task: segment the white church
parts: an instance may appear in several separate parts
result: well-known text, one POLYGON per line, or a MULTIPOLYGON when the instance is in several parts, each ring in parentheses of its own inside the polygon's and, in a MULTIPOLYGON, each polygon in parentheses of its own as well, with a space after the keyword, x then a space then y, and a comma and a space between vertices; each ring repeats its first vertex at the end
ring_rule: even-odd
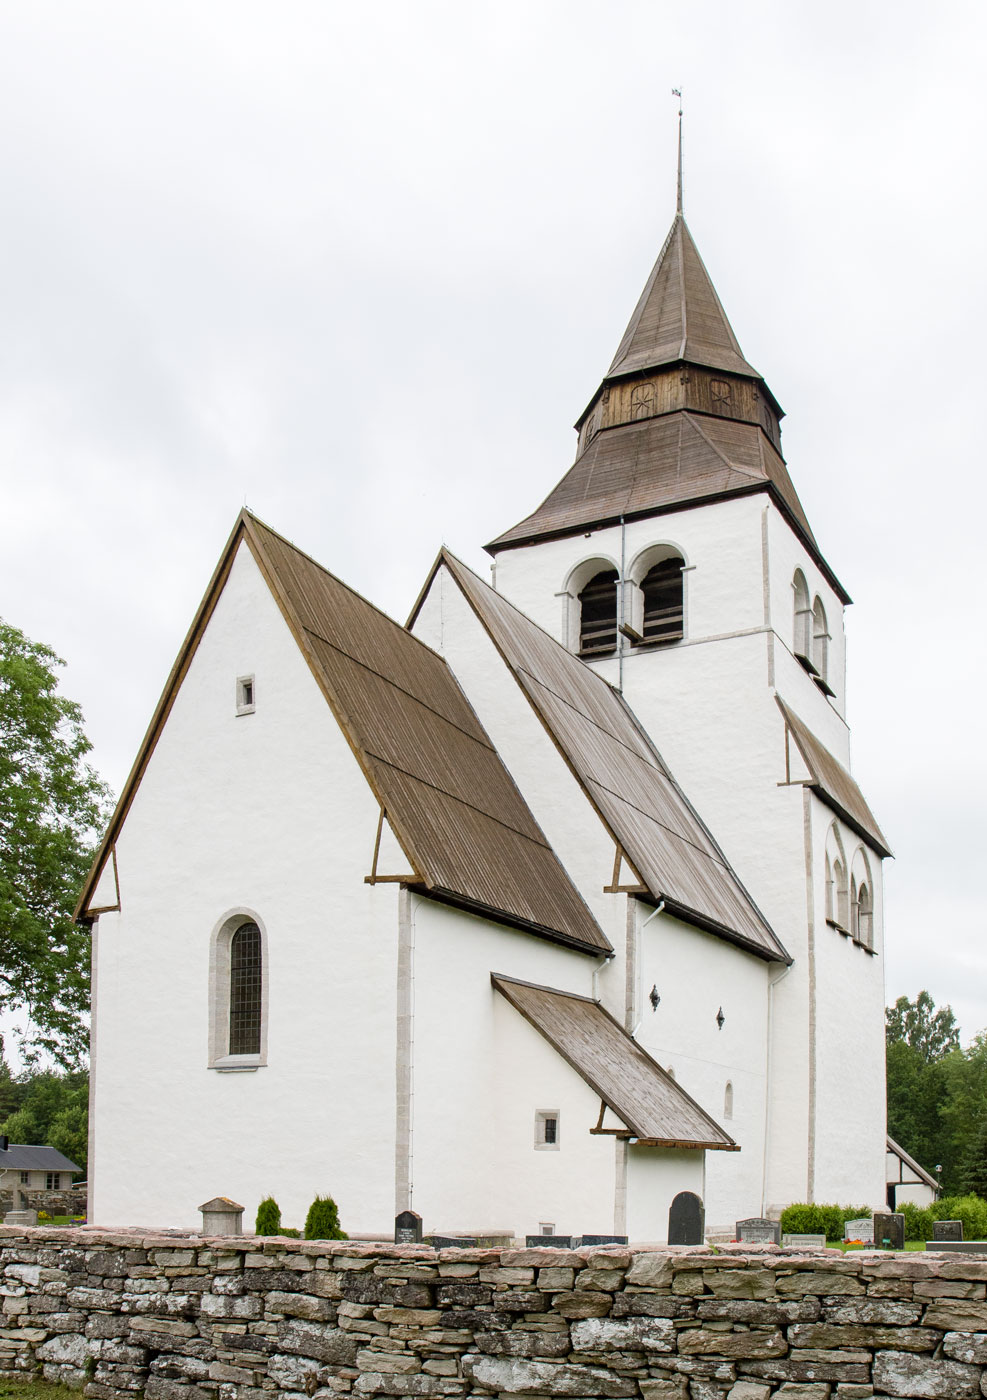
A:
POLYGON ((664 1242, 672 1198, 686 1190, 702 1198, 710 1233, 802 1200, 885 1205, 882 861, 889 847, 849 769, 843 612, 850 598, 821 553, 781 455, 779 403, 740 349, 680 208, 607 373, 579 420, 576 462, 535 512, 492 541, 489 583, 443 548, 404 627, 250 513, 241 513, 173 668, 83 894, 79 912, 93 927, 91 1223, 196 1228, 200 1202, 224 1194, 254 1209, 271 1192, 296 1226, 316 1192, 333 1195, 349 1234, 392 1238, 396 1213, 414 1209, 428 1234, 601 1234, 664 1242))

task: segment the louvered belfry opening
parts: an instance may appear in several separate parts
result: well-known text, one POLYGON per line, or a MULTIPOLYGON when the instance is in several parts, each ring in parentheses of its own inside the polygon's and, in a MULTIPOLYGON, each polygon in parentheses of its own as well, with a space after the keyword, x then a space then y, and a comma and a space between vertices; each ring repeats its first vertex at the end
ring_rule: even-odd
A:
POLYGON ((589 656, 612 652, 617 646, 617 570, 609 569, 597 573, 579 594, 580 614, 580 628, 579 645, 580 655, 589 656))
POLYGON ((674 556, 660 562, 650 569, 641 583, 644 603, 642 635, 645 642, 666 642, 682 639, 684 626, 683 589, 683 575, 684 559, 674 556))
POLYGON ((240 926, 233 935, 230 946, 230 987, 229 1054, 260 1054, 262 994, 262 951, 260 930, 254 922, 248 922, 240 926))

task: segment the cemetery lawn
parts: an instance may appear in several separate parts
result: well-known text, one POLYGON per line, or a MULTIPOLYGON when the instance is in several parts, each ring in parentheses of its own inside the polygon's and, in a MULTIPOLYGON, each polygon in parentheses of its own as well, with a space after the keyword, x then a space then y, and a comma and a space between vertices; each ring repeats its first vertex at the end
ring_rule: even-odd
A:
POLYGON ((79 1400, 80 1392, 59 1384, 54 1384, 39 1380, 13 1378, 3 1374, 0 1378, 0 1400, 79 1400))
MULTIPOLYGON (((845 1252, 871 1248, 871 1246, 845 1242, 835 1242, 826 1246, 840 1248, 845 1252)), ((925 1241, 906 1241, 904 1247, 905 1251, 925 1251, 925 1241)), ((885 1251, 888 1252, 899 1252, 897 1251, 885 1251)))

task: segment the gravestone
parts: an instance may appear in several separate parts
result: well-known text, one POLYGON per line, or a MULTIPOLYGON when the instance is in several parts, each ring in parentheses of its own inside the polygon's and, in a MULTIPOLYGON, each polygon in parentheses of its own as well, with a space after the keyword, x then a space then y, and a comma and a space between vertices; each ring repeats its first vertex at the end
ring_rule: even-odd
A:
POLYGON ((899 1213, 875 1213, 873 1219, 874 1243, 876 1247, 897 1250, 904 1250, 904 1215, 899 1213))
POLYGON ((827 1241, 826 1235, 822 1233, 788 1233, 783 1236, 783 1246, 804 1249, 825 1249, 827 1241))
POLYGON ((408 1209, 399 1213, 395 1219, 394 1242, 400 1245, 417 1244, 422 1242, 422 1217, 415 1212, 408 1209))
POLYGON ((935 1221, 933 1225, 933 1241, 963 1241, 963 1224, 961 1220, 949 1220, 947 1221, 935 1221))
POLYGON ((844 1241, 857 1241, 870 1244, 874 1244, 874 1223, 872 1217, 863 1217, 846 1221, 844 1227, 844 1241))
POLYGON ((26 1209, 24 1210, 8 1211, 4 1216, 4 1224, 19 1226, 37 1226, 38 1222, 38 1211, 26 1209))
POLYGON ((476 1237, 455 1237, 433 1234, 430 1238, 431 1245, 434 1249, 459 1248, 477 1248, 477 1241, 476 1237))
POLYGON ((695 1245, 704 1243, 704 1209, 702 1201, 695 1193, 686 1191, 676 1195, 671 1204, 669 1212, 668 1243, 672 1245, 695 1245))
POLYGON ((735 1240, 740 1243, 781 1243, 781 1229, 780 1222, 764 1218, 750 1218, 736 1222, 735 1230, 735 1240))
POLYGON ((573 1241, 571 1236, 553 1235, 526 1235, 526 1248, 545 1248, 568 1249, 573 1248, 573 1241))
POLYGON ((622 1245, 628 1243, 628 1236, 594 1234, 587 1234, 574 1241, 575 1247, 589 1247, 611 1245, 615 1244, 622 1245))
POLYGON ((968 1254, 987 1254, 987 1241, 983 1240, 957 1241, 944 1240, 927 1242, 925 1246, 926 1250, 942 1252, 968 1254))

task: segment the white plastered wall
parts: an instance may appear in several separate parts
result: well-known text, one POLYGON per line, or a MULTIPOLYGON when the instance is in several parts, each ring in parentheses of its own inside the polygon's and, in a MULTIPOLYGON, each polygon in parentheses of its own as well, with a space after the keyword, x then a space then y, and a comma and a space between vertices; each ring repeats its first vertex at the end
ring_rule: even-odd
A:
POLYGON ((530 935, 505 928, 413 894, 412 919, 414 993, 412 1203, 428 1231, 537 1233, 540 1222, 555 1222, 557 1233, 612 1233, 615 1207, 614 1139, 592 1136, 600 1102, 586 1084, 491 984, 491 972, 590 996, 595 959, 530 935), (561 1144, 558 1153, 534 1148, 535 1113, 555 1109, 560 1113, 561 1144))
MULTIPOLYGON (((702 1152, 653 1149, 638 1145, 628 1145, 627 1150, 627 1235, 632 1242, 667 1243, 669 1212, 674 1197, 682 1191, 690 1191, 703 1199, 710 1189, 704 1181, 702 1152)), ((708 1208, 706 1214, 706 1230, 713 1230, 708 1208)), ((725 1154, 709 1153, 706 1157, 708 1165, 712 1157, 725 1154)))
POLYGON ((392 886, 366 887, 379 809, 249 551, 242 544, 116 842, 122 909, 99 918, 91 1220, 101 1225, 197 1226, 199 1203, 221 1193, 243 1202, 248 1226, 262 1195, 275 1194, 287 1224, 300 1225, 316 1192, 334 1195, 345 1227, 357 1232, 389 1229, 393 1220, 397 890, 392 886), (225 1073, 208 1069, 209 938, 218 921, 234 908, 255 912, 267 932, 269 996, 268 1064, 252 1072, 225 1073), (255 675, 256 713, 236 716, 235 678, 255 675))

